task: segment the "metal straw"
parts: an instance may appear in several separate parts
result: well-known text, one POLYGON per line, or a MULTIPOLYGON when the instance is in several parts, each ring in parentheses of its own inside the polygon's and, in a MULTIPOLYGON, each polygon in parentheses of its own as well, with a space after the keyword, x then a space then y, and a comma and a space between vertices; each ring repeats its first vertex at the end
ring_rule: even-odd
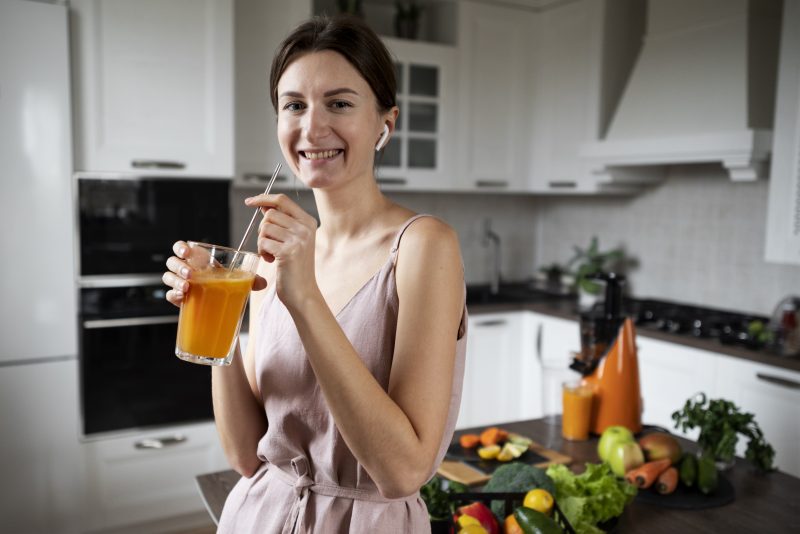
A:
MULTIPOLYGON (((255 211, 252 217, 241 241, 237 249, 232 262, 231 269, 235 265, 235 261, 241 250, 244 244, 247 240, 252 230, 257 217, 262 209, 259 206, 255 211)), ((268 195, 275 181, 282 166, 282 163, 278 163, 266 188, 263 194, 268 195)))

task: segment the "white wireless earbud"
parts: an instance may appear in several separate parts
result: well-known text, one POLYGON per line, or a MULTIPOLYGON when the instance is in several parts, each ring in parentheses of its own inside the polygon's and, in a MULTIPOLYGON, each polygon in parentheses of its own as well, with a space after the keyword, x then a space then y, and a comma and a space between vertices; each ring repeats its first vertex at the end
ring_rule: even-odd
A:
POLYGON ((380 151, 385 145, 389 138, 389 129, 387 124, 384 124, 384 128, 382 133, 375 148, 376 151, 380 151))

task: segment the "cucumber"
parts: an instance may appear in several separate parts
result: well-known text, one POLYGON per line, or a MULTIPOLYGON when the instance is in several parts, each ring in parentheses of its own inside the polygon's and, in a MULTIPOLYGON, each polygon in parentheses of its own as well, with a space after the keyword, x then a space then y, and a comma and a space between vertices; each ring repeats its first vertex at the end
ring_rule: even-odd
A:
POLYGON ((718 476, 716 467, 713 456, 709 455, 702 455, 697 463, 697 485, 701 492, 705 494, 713 493, 716 489, 718 485, 718 476))
POLYGON ((680 466, 679 473, 681 482, 688 487, 692 487, 695 483, 697 479, 697 459, 694 454, 684 453, 680 466))
POLYGON ((514 511, 514 515, 524 534, 563 534, 561 527, 552 519, 544 514, 533 509, 522 506, 518 508, 514 511))

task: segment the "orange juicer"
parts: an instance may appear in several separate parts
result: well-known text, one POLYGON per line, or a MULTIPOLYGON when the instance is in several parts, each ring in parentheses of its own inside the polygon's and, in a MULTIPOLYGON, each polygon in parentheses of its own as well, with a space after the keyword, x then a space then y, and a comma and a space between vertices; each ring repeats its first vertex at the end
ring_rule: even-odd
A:
POLYGON ((594 392, 590 429, 595 434, 600 434, 610 426, 624 426, 634 433, 640 432, 642 428, 641 418, 642 406, 634 325, 632 319, 621 315, 622 285, 624 277, 615 273, 596 274, 594 279, 605 282, 605 299, 602 305, 581 314, 580 320, 581 336, 581 352, 577 354, 570 367, 583 375, 582 384, 589 386, 594 392))

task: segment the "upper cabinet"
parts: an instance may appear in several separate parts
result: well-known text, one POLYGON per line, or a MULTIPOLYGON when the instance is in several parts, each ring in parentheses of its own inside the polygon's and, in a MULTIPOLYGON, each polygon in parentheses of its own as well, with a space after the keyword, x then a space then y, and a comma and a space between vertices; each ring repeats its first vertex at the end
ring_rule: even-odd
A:
POLYGON ((453 96, 457 90, 455 75, 456 50, 453 46, 425 43, 384 37, 384 41, 394 58, 397 83, 397 101, 400 112, 393 135, 381 154, 376 156, 378 182, 383 189, 394 190, 412 189, 417 190, 452 189, 456 180, 453 165, 457 148, 455 143, 457 104, 453 96))
POLYGON ((278 162, 283 162, 283 168, 275 183, 276 189, 302 187, 298 181, 291 178, 292 174, 283 157, 277 138, 277 118, 271 102, 269 83, 270 72, 273 56, 282 41, 292 29, 311 15, 311 0, 234 0, 235 59, 235 174, 237 183, 264 188, 278 162))
POLYGON ((780 54, 773 149, 767 219, 766 260, 800 265, 800 2, 785 2, 780 54))
POLYGON ((77 171, 216 177, 233 177, 233 0, 71 0, 76 137, 75 166, 77 171))
POLYGON ((534 12, 479 2, 465 1, 459 3, 458 22, 459 56, 459 94, 458 157, 461 188, 469 190, 508 191, 525 191, 528 171, 528 149, 532 123, 537 119, 532 116, 531 96, 531 36, 535 31, 536 18, 534 12))

